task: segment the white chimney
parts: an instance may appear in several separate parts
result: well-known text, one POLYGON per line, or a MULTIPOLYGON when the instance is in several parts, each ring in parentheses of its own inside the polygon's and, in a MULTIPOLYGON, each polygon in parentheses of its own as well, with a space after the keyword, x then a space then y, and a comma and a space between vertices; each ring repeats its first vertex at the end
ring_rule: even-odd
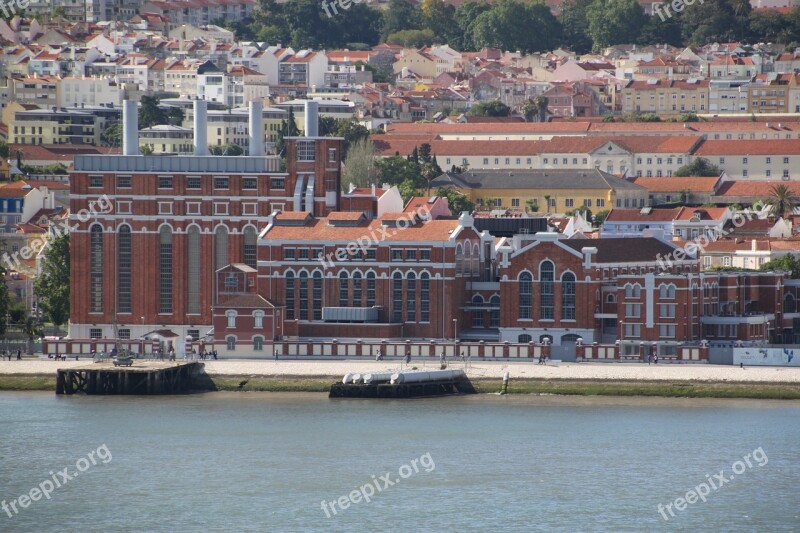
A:
POLYGON ((305 121, 305 137, 318 137, 318 102, 311 100, 307 100, 304 105, 305 121))
POLYGON ((249 156, 260 156, 264 155, 264 134, 263 111, 263 104, 259 101, 251 101, 249 105, 249 156))
POLYGON ((208 155, 207 128, 207 102, 201 99, 197 99, 193 101, 194 109, 194 153, 199 156, 208 155))
POLYGON ((125 100, 123 103, 123 155, 139 155, 138 134, 138 111, 137 102, 132 100, 125 100))

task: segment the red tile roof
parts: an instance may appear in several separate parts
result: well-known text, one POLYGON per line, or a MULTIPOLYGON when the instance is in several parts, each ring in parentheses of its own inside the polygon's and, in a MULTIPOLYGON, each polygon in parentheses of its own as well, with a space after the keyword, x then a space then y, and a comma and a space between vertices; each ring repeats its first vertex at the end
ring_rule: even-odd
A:
POLYGON ((800 196, 800 183, 788 181, 753 181, 740 180, 726 182, 722 184, 718 193, 719 196, 737 197, 768 197, 773 186, 783 185, 787 186, 794 194, 800 196))
POLYGON ((698 149, 694 154, 699 156, 774 155, 793 155, 800 154, 800 139, 753 139, 749 140, 706 140, 698 149))
POLYGON ((720 178, 716 177, 637 177, 630 180, 638 185, 643 186, 651 192, 678 192, 687 189, 694 192, 714 193, 716 185, 720 178))

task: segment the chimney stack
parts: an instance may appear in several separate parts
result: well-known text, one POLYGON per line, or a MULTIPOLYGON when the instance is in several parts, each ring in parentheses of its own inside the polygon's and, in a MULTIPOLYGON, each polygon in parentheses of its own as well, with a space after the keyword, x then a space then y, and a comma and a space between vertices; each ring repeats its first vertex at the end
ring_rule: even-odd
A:
POLYGON ((251 101, 249 105, 249 156, 264 156, 264 134, 263 111, 263 104, 259 101, 251 101))
POLYGON ((137 102, 133 100, 125 100, 123 103, 123 155, 139 155, 138 136, 138 111, 137 102))
POLYGON ((305 137, 319 137, 318 128, 318 102, 311 100, 307 100, 304 105, 305 121, 305 137))
POLYGON ((193 101, 194 111, 194 153, 198 156, 208 155, 207 128, 207 102, 201 99, 197 99, 193 101))

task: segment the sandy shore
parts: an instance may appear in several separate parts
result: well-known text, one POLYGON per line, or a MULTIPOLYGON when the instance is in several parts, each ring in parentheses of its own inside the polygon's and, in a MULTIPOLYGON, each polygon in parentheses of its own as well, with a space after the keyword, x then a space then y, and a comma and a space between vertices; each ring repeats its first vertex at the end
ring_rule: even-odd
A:
MULTIPOLYGON (((623 363, 565 363, 543 366, 538 365, 534 362, 482 361, 472 363, 467 369, 468 376, 475 379, 487 378, 500 379, 507 370, 513 379, 594 380, 625 381, 646 381, 716 383, 783 383, 800 384, 800 368, 768 367, 748 367, 744 369, 732 366, 697 364, 662 364, 654 365, 623 363)), ((213 376, 261 376, 270 377, 291 376, 340 378, 348 372, 370 372, 400 369, 400 361, 389 361, 381 362, 358 360, 311 361, 289 360, 232 360, 228 361, 204 361, 207 373, 213 376)), ((90 367, 90 360, 76 361, 58 361, 24 360, 20 361, 0 361, 0 375, 54 375, 57 368, 90 367)), ((419 368, 438 368, 437 360, 418 361, 410 364, 419 368)), ((452 363, 451 368, 464 368, 463 363, 452 363)))

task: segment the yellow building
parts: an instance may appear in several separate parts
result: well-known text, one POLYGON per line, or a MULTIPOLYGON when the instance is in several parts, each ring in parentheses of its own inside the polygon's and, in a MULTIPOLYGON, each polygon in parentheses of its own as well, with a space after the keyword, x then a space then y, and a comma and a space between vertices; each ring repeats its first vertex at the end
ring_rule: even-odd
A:
POLYGON ((622 112, 627 113, 635 112, 654 113, 661 115, 680 114, 689 112, 704 113, 709 109, 709 80, 691 78, 686 80, 675 80, 653 79, 641 81, 631 81, 622 90, 622 112))
POLYGON ((172 154, 193 153, 193 130, 191 129, 178 126, 166 125, 157 125, 139 131, 139 142, 140 148, 146 146, 151 150, 153 154, 172 154))
POLYGON ((99 125, 101 117, 92 113, 55 107, 31 109, 27 106, 14 103, 8 105, 3 114, 5 122, 8 126, 8 143, 13 144, 85 144, 98 145, 100 140, 100 130, 99 125))
POLYGON ((461 173, 446 173, 433 180, 432 188, 443 187, 454 188, 465 195, 479 206, 526 210, 530 200, 538 206, 538 213, 564 214, 568 211, 584 206, 596 212, 617 207, 640 208, 648 205, 648 192, 645 188, 597 169, 585 170, 471 170, 461 173))

